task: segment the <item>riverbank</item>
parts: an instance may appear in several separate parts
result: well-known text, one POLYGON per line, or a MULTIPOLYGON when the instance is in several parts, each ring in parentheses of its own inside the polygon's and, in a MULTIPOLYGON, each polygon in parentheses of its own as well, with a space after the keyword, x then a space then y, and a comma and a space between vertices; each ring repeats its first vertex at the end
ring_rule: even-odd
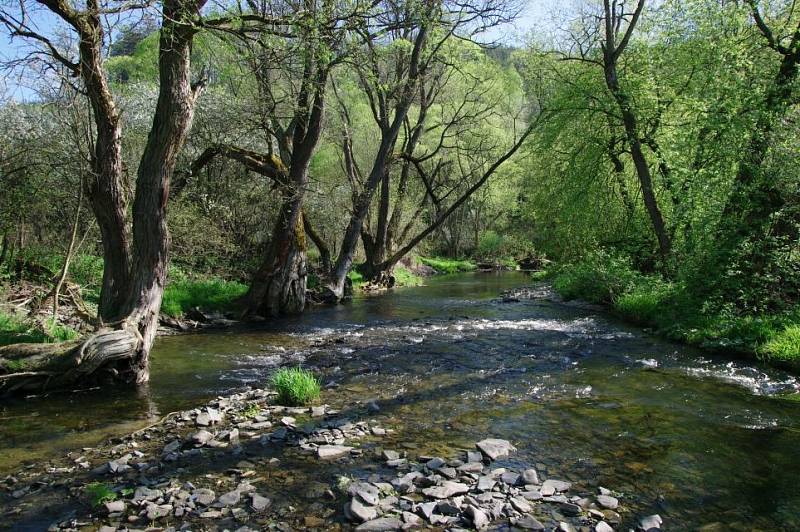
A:
POLYGON ((800 309, 775 313, 750 313, 727 307, 717 311, 707 302, 694 299, 682 283, 666 281, 658 275, 646 275, 635 271, 624 261, 605 256, 596 256, 575 264, 566 264, 535 275, 535 279, 549 281, 556 293, 566 300, 579 300, 602 305, 612 314, 630 323, 646 328, 663 337, 717 352, 766 363, 800 374, 800 309))
POLYGON ((273 404, 275 393, 264 389, 255 389, 219 398, 194 409, 171 413, 152 425, 131 434, 67 453, 63 458, 25 467, 0 481, 0 506, 4 521, 0 528, 64 530, 91 528, 106 532, 134 527, 169 527, 211 530, 307 529, 377 531, 452 528, 480 530, 506 524, 522 530, 555 529, 566 532, 586 526, 597 532, 609 532, 622 523, 636 522, 640 530, 658 529, 663 521, 656 514, 635 518, 625 504, 628 496, 603 487, 587 492, 584 483, 542 477, 535 464, 515 462, 513 442, 487 437, 470 449, 452 449, 450 456, 430 456, 403 449, 403 434, 370 418, 381 409, 376 401, 348 405, 339 411, 326 405, 288 408, 273 404), (304 483, 303 503, 272 498, 284 489, 297 490, 297 482, 304 483), (314 480, 304 475, 309 468, 319 471, 314 480))

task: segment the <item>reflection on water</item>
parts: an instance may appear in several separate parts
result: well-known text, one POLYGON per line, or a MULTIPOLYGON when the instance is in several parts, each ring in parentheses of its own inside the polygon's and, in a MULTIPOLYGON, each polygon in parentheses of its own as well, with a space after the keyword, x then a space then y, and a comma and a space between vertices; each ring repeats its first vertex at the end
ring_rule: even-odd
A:
POLYGON ((409 288, 263 326, 159 339, 153 354, 153 379, 146 391, 122 390, 71 394, 6 404, 0 409, 0 469, 71 447, 95 444, 106 435, 129 432, 162 414, 194 405, 210 396, 265 381, 276 366, 302 364, 318 372, 327 386, 323 400, 338 407, 373 399, 379 401, 381 422, 396 427, 398 445, 412 446, 422 453, 446 454, 488 435, 510 439, 520 450, 511 463, 536 464, 548 474, 574 480, 588 488, 603 484, 631 495, 637 512, 657 512, 679 529, 716 524, 724 529, 800 529, 800 486, 795 479, 799 470, 800 402, 773 397, 800 389, 797 379, 781 372, 732 362, 655 339, 584 308, 541 301, 502 303, 496 299, 501 290, 528 282, 522 274, 472 274, 432 279, 427 287, 409 288))

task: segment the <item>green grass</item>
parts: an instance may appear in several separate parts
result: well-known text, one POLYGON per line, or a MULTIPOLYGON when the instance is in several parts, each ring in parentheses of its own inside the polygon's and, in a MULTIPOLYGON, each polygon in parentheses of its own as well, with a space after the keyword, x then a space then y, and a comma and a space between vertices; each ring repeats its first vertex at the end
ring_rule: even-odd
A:
POLYGON ((395 286, 399 287, 420 286, 424 284, 424 278, 413 273, 409 270, 401 266, 398 266, 394 268, 393 274, 395 278, 395 286))
POLYGON ((346 275, 350 280, 352 284, 353 288, 356 288, 364 283, 365 281, 364 277, 361 273, 354 269, 353 269, 346 275))
POLYGON ((473 261, 465 259, 453 259, 437 257, 419 257, 420 262, 434 268, 438 273, 449 274, 463 272, 470 272, 476 270, 477 266, 473 261))
POLYGON ((542 270, 531 272, 531 275, 532 280, 539 282, 547 280, 553 278, 554 272, 550 270, 542 270))
POLYGON ((770 359, 785 361, 800 361, 800 325, 789 325, 782 330, 774 333, 761 347, 760 352, 765 356, 770 359))
POLYGON ((10 314, 0 312, 0 345, 8 345, 16 343, 48 343, 72 340, 79 336, 78 332, 66 326, 57 324, 50 320, 43 327, 36 323, 10 314))
POLYGON ((161 308, 162 312, 173 317, 180 317, 192 308, 197 307, 207 311, 219 311, 227 309, 233 305, 234 301, 246 293, 248 287, 240 282, 217 279, 195 280, 182 279, 169 283, 165 290, 161 308))
POLYGON ((654 329, 657 333, 668 338, 708 348, 782 362, 800 363, 800 311, 773 315, 741 313, 730 307, 710 311, 703 302, 694 299, 683 284, 668 282, 656 275, 646 275, 636 271, 625 260, 598 253, 579 263, 560 266, 553 275, 553 288, 565 299, 577 299, 609 305, 614 313, 625 320, 654 329))
POLYGON ((298 367, 299 368, 283 368, 278 370, 272 378, 272 383, 278 394, 278 403, 285 406, 303 406, 311 404, 319 398, 320 392, 320 386, 319 382, 311 372, 298 367))
POLYGON ((84 487, 84 491, 92 507, 96 507, 107 502, 111 502, 117 499, 118 495, 106 484, 101 482, 92 482, 84 487))

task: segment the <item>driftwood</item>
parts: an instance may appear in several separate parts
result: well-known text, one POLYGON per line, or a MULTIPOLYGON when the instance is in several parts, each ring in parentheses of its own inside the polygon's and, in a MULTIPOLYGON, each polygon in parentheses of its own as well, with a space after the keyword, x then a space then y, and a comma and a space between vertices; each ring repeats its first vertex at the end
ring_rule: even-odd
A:
POLYGON ((27 391, 42 391, 67 388, 104 378, 128 380, 127 376, 133 370, 132 364, 143 340, 133 327, 122 326, 115 329, 102 329, 84 339, 54 344, 16 344, 0 348, 0 393, 5 395, 27 391))

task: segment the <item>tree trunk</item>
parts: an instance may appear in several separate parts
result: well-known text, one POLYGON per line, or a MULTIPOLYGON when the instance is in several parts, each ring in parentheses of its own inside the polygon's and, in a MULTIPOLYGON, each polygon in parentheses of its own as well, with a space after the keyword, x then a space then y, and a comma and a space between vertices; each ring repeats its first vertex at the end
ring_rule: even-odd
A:
POLYGON ((70 236, 70 240, 64 258, 64 262, 60 271, 57 281, 53 290, 53 299, 52 316, 54 321, 57 320, 59 305, 59 298, 61 290, 68 273, 70 264, 76 245, 78 228, 83 198, 83 179, 81 179, 80 189, 70 236))

